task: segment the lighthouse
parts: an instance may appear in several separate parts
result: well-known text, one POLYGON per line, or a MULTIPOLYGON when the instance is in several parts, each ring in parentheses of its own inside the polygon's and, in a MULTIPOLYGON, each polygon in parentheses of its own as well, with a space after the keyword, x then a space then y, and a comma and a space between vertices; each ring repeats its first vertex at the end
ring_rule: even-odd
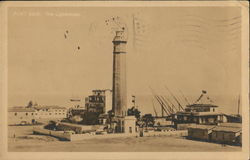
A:
POLYGON ((124 30, 120 31, 116 31, 116 34, 112 42, 113 42, 113 84, 112 88, 113 92, 112 103, 112 109, 116 117, 123 117, 127 115, 127 96, 126 77, 126 46, 127 42, 124 30))
POLYGON ((115 132, 122 133, 132 134, 136 133, 136 120, 135 116, 127 116, 127 96, 126 75, 126 46, 127 42, 125 33, 123 28, 123 30, 116 31, 116 34, 112 42, 113 42, 113 84, 112 91, 113 89, 112 100, 112 110, 114 114, 114 120, 115 120, 112 126, 115 132))

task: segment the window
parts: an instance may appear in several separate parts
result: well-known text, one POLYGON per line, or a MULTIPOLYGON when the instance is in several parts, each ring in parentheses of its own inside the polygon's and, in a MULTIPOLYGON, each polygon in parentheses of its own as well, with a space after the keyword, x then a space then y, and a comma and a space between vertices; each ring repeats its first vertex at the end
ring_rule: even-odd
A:
POLYGON ((33 113, 30 114, 33 115, 33 113))
POLYGON ((26 113, 26 116, 28 116, 28 113, 26 113))
POLYGON ((17 116, 17 113, 16 113, 13 115, 17 116))

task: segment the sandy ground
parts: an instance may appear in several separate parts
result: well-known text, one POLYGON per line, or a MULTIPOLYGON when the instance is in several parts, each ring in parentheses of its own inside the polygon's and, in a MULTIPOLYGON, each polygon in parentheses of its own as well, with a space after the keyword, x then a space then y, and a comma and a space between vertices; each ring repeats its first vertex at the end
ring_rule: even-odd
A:
POLYGON ((105 139, 92 139, 81 141, 72 142, 64 141, 60 141, 57 139, 52 137, 39 135, 32 135, 32 126, 9 126, 8 150, 16 152, 27 152, 31 151, 38 152, 116 152, 114 151, 120 152, 122 151, 127 152, 188 152, 192 151, 196 152, 213 152, 220 151, 224 152, 231 151, 241 151, 241 147, 235 146, 228 146, 230 145, 223 146, 219 144, 198 141, 188 140, 183 137, 142 137, 138 138, 134 137, 105 139), (16 137, 14 139, 14 132, 16 137))

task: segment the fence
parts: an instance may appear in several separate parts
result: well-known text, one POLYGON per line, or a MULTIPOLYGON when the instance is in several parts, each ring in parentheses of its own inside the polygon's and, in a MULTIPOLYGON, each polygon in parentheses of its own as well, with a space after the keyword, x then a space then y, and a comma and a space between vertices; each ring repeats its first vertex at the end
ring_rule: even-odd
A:
MULTIPOLYGON (((53 131, 45 129, 39 128, 34 128, 33 131, 34 134, 39 134, 48 135, 59 138, 61 140, 76 141, 90 139, 101 139, 110 138, 129 137, 139 137, 139 133, 130 134, 120 133, 107 134, 103 135, 84 134, 75 134, 65 133, 62 131, 53 131)), ((187 131, 185 130, 181 130, 183 131, 176 131, 158 132, 144 132, 143 136, 147 137, 162 136, 185 136, 187 135, 187 131)))
POLYGON ((159 132, 145 132, 144 131, 143 136, 147 137, 160 136, 187 136, 188 134, 187 130, 175 130, 177 131, 173 131, 159 132))
POLYGON ((60 139, 61 140, 70 140, 70 133, 65 133, 62 131, 54 131, 41 128, 35 127, 33 129, 33 133, 35 134, 39 134, 52 136, 60 139))

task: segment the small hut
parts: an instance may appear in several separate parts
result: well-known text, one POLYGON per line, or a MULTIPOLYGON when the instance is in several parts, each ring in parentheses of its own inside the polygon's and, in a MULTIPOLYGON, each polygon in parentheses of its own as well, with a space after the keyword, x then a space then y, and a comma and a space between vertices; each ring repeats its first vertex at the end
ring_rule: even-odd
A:
POLYGON ((192 125, 188 127, 188 136, 189 138, 202 140, 209 141, 211 140, 211 137, 212 129, 215 128, 215 125, 192 125))
POLYGON ((242 127, 228 126, 218 126, 214 128, 212 134, 212 138, 211 140, 218 143, 236 144, 241 144, 242 134, 242 127))

